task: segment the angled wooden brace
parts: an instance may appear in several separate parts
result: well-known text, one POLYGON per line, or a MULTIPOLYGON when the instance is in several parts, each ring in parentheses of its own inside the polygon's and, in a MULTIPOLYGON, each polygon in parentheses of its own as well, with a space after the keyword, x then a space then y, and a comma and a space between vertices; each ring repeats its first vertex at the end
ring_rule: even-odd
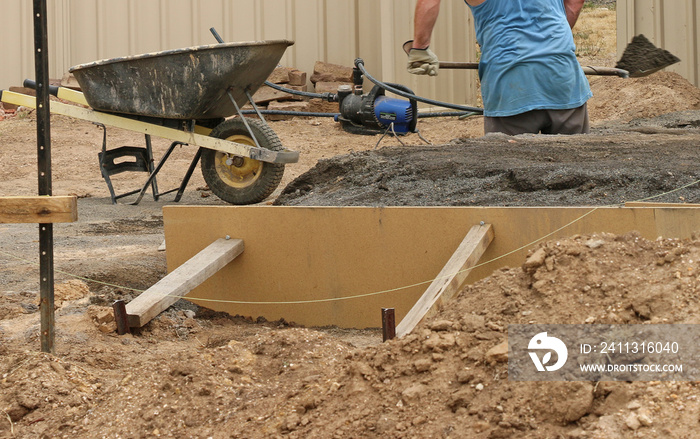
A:
POLYGON ((218 239, 184 263, 126 305, 126 315, 129 327, 142 327, 147 323, 213 275, 243 252, 245 243, 239 239, 218 239))
POLYGON ((494 237, 492 226, 487 224, 473 226, 455 252, 425 292, 398 325, 396 329, 396 337, 401 337, 411 332, 424 319, 433 315, 438 311, 440 306, 448 301, 460 290, 469 274, 490 244, 494 237))

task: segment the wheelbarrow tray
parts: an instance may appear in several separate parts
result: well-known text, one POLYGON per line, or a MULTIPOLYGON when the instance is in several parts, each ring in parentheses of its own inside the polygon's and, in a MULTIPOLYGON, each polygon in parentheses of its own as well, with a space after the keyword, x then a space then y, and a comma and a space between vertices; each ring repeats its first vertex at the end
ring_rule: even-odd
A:
POLYGON ((76 78, 90 107, 98 111, 185 120, 225 118, 235 114, 236 110, 227 93, 229 89, 237 105, 242 106, 248 102, 246 91, 252 96, 277 66, 287 47, 295 43, 288 40, 268 40, 264 41, 227 43, 192 47, 97 61, 72 67, 70 71, 76 78))

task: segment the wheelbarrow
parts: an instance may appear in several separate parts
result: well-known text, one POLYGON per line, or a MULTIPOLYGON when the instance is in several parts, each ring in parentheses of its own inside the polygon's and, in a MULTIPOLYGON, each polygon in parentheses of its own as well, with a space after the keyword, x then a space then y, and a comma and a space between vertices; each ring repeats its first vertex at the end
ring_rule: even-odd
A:
MULTIPOLYGON (((282 178, 285 164, 298 162, 299 153, 285 149, 256 106, 252 96, 274 70, 292 40, 269 40, 255 42, 221 43, 103 60, 75 66, 70 69, 80 86, 81 92, 62 87, 50 87, 50 94, 80 106, 51 100, 50 112, 93 122, 104 129, 102 151, 99 155, 101 171, 108 185, 113 203, 119 198, 139 193, 134 205, 139 203, 150 185, 154 198, 178 190, 175 201, 179 201, 200 158, 203 178, 215 195, 230 204, 252 204, 262 201, 276 189, 282 178), (177 145, 191 145, 199 148, 179 188, 161 193, 157 190, 156 176, 177 145), (122 147, 108 150, 106 143, 106 127, 114 127, 146 134, 146 148, 122 147), (116 195, 109 176, 126 171, 146 171, 150 175, 141 189, 116 195), (150 139, 152 135, 174 141, 156 166, 153 160, 150 139), (260 119, 244 118, 240 108, 247 103, 251 104, 260 119)), ((0 101, 36 109, 36 100, 33 96, 0 90, 0 101)), ((33 81, 26 80, 24 85, 33 88, 33 81)))

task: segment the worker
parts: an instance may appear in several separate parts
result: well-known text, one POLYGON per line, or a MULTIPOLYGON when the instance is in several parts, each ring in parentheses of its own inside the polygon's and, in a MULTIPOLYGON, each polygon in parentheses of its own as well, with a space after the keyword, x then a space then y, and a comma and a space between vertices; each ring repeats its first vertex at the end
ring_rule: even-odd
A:
MULTIPOLYGON (((558 134, 589 133, 589 122, 586 102, 592 95, 587 79, 576 57, 572 29, 579 15, 585 0, 465 0, 474 16, 477 41, 481 48, 479 72, 484 110, 484 133, 500 132, 510 135, 529 133, 558 134)), ((429 47, 432 32, 438 16, 441 0, 418 0, 415 11, 414 38, 409 50, 408 71, 414 74, 437 76, 439 67, 438 58, 429 47)))

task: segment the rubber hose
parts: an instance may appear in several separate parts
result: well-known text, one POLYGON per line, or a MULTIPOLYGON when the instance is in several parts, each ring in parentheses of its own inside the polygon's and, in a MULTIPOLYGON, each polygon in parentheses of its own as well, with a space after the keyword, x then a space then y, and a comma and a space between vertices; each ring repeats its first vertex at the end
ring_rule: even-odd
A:
POLYGON ((475 112, 473 113, 483 114, 483 109, 477 107, 463 106, 455 104, 447 103, 420 97, 414 94, 410 94, 389 86, 374 78, 368 73, 364 67, 364 60, 357 58, 355 64, 360 71, 372 82, 385 90, 408 99, 414 100, 436 106, 469 112, 475 112))
MULTIPOLYGON (((339 115, 339 113, 326 113, 304 112, 295 111, 275 110, 260 110, 260 113, 264 115, 278 115, 293 116, 316 117, 334 117, 339 115)), ((456 117, 465 116, 475 114, 475 112, 456 111, 453 112, 418 113, 418 118, 456 117)), ((248 115, 252 115, 256 114, 255 110, 243 110, 241 114, 248 115)))

